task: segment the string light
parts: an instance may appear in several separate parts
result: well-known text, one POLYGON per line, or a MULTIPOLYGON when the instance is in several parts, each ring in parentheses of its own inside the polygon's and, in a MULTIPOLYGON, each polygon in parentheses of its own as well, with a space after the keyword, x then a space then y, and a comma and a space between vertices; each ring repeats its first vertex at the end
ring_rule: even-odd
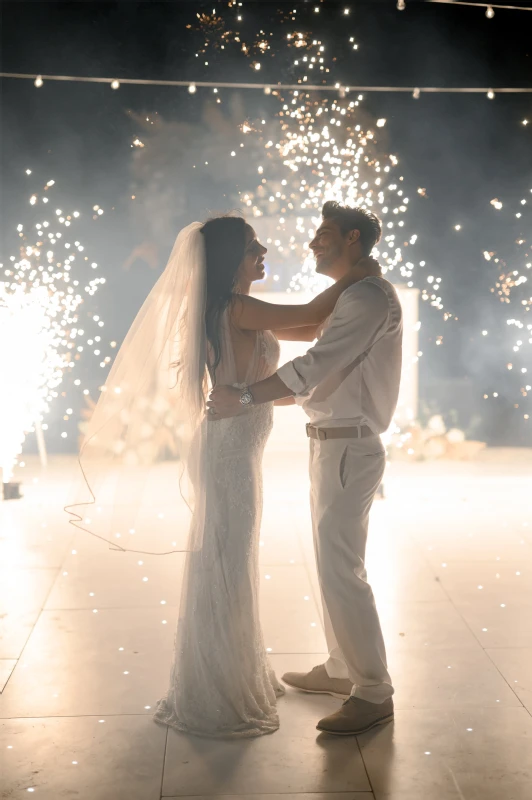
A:
POLYGON ((116 90, 120 88, 120 82, 117 80, 113 80, 111 83, 111 88, 114 90, 116 90))
POLYGON ((494 9, 512 10, 521 11, 532 11, 532 7, 510 5, 506 5, 491 3, 491 4, 479 2, 472 2, 464 0, 426 0, 427 2, 457 6, 466 6, 468 7, 492 9, 494 15, 494 9))
POLYGON ((485 14, 488 19, 492 19, 495 15, 495 12, 492 6, 491 5, 487 7, 485 14))
MULTIPOLYGON (((227 88, 255 90, 259 89, 274 88, 278 90, 294 90, 301 89, 301 85, 278 83, 274 85, 256 82, 250 83, 238 82, 202 81, 191 82, 184 80, 143 79, 131 79, 121 78, 120 84, 187 87, 192 93, 198 88, 227 88)), ((429 87, 401 86, 385 85, 381 86, 359 85, 350 87, 351 92, 406 93, 412 94, 418 91, 426 93, 451 94, 485 94, 491 89, 483 87, 429 87)), ((77 76, 45 75, 0 72, 0 78, 33 80, 36 86, 42 86, 44 81, 52 81, 111 84, 114 79, 108 78, 77 76)), ((497 87, 497 93, 520 94, 532 94, 532 87, 497 87)), ((337 92, 337 85, 307 83, 308 75, 306 89, 317 92, 337 92)), ((439 0, 430 0, 434 2, 439 0)))

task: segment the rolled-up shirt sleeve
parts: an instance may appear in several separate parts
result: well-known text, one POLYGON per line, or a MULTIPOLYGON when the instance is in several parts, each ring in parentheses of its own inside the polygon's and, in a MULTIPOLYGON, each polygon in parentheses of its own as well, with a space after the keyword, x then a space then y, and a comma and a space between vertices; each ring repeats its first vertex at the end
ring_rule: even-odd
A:
POLYGON ((367 351, 387 331, 389 312, 388 296, 377 284, 362 281, 349 287, 340 297, 333 313, 330 324, 321 338, 304 355, 284 364, 277 372, 280 379, 296 396, 306 395, 332 373, 338 372, 350 365, 367 351))

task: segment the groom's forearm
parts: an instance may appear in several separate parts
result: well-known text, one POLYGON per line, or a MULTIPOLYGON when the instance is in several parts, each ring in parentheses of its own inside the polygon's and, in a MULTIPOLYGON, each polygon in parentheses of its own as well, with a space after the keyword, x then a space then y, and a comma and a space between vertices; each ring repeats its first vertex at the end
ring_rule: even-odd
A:
POLYGON ((256 405, 274 401, 283 398, 294 396, 295 393, 287 387, 276 373, 274 375, 250 386, 249 389, 253 396, 254 402, 256 405))

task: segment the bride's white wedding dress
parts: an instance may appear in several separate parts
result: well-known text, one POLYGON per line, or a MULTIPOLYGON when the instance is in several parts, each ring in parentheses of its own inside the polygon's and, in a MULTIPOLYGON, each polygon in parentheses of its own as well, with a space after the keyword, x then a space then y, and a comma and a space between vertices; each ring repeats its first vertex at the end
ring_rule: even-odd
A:
MULTIPOLYGON (((182 610, 177 629, 174 658, 168 692, 158 703, 154 719, 181 731, 210 737, 250 737, 273 732, 279 727, 276 698, 283 690, 270 667, 264 645, 258 609, 259 574, 258 569, 259 541, 262 506, 262 456, 273 422, 273 403, 250 408, 240 416, 220 421, 203 420, 206 445, 201 473, 205 481, 205 517, 201 550, 188 553, 184 576, 182 610)), ((238 384, 228 311, 222 317, 222 356, 216 378, 218 384, 249 385, 272 375, 278 367, 279 343, 271 332, 257 332, 254 351, 243 383, 238 384)))

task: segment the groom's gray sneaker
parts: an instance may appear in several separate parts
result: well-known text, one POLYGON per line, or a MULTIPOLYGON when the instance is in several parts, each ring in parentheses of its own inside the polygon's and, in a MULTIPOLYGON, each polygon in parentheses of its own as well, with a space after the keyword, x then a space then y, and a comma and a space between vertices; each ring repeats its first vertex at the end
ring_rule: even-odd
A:
POLYGON ((354 684, 348 679, 329 678, 324 665, 318 665, 312 669, 309 673, 304 673, 288 672, 282 676, 282 680, 290 686, 311 693, 328 694, 338 698, 345 698, 350 696, 354 684))
POLYGON ((394 705, 391 697, 379 704, 372 703, 356 697, 349 697, 338 711, 319 721, 317 728, 320 731, 335 735, 359 735, 379 725, 386 724, 394 719, 394 705))

